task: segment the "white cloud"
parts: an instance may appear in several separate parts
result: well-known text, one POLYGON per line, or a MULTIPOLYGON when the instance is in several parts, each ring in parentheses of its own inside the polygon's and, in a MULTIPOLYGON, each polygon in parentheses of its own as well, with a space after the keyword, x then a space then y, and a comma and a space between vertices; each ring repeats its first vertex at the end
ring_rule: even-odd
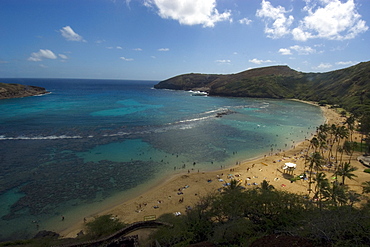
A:
POLYGON ((129 58, 121 57, 119 58, 125 61, 132 61, 135 59, 129 58))
POLYGON ((169 51, 171 49, 167 48, 161 48, 159 49, 158 50, 158 51, 165 52, 169 51))
POLYGON ((294 45, 295 46, 290 46, 290 49, 297 51, 299 55, 306 55, 316 53, 316 50, 308 46, 304 46, 294 45))
POLYGON ((284 7, 280 6, 274 8, 269 1, 263 0, 261 4, 261 9, 257 9, 256 16, 265 19, 265 32, 267 36, 274 39, 276 38, 280 38, 290 33, 290 29, 289 29, 293 22, 294 18, 292 15, 287 16, 285 15, 291 11, 286 11, 284 7))
POLYGON ((66 55, 62 54, 58 54, 59 57, 65 60, 65 59, 69 59, 68 58, 66 55))
POLYGON ((144 0, 144 5, 148 7, 152 7, 154 6, 158 9, 158 13, 162 18, 178 20, 180 24, 187 25, 203 25, 203 27, 214 27, 216 23, 222 21, 231 20, 231 11, 226 11, 220 14, 216 8, 216 0, 144 0))
POLYGON ((123 48, 120 46, 116 46, 116 49, 118 49, 122 50, 123 48))
POLYGON ((353 65, 357 63, 358 62, 352 61, 341 61, 339 62, 334 63, 337 65, 353 65))
POLYGON ((288 11, 283 7, 279 5, 275 8, 268 0, 262 0, 261 8, 256 11, 256 16, 264 19, 265 25, 265 32, 269 38, 273 38, 274 39, 283 37, 291 34, 294 40, 302 41, 306 41, 309 39, 319 38, 333 40, 341 40, 352 39, 361 33, 365 32, 369 29, 365 21, 361 19, 361 15, 357 11, 358 6, 355 4, 354 0, 334 0, 319 0, 315 1, 309 0, 305 0, 306 5, 301 11, 306 15, 301 19, 297 21, 295 27, 292 27, 295 18, 291 15, 287 15, 292 11, 288 11))
POLYGON ((239 22, 241 24, 249 25, 249 24, 253 21, 247 18, 242 18, 244 19, 240 19, 239 22))
POLYGON ((41 61, 45 58, 46 59, 56 59, 57 57, 51 50, 45 49, 41 49, 37 52, 31 53, 31 56, 27 59, 30 61, 34 61, 36 62, 41 61))
POLYGON ((283 55, 292 55, 291 50, 286 48, 281 48, 281 50, 280 48, 278 52, 282 54, 283 55))
POLYGON ((59 30, 64 38, 65 38, 69 41, 79 41, 86 42, 83 38, 83 37, 76 33, 74 31, 70 26, 66 26, 59 30))
POLYGON ((231 63, 231 60, 226 60, 228 59, 224 60, 217 60, 214 62, 221 63, 231 63))
POLYGON ((260 60, 255 58, 250 60, 249 61, 249 62, 257 64, 268 63, 274 62, 271 60, 260 60))
POLYGON ((142 49, 140 48, 136 48, 132 50, 136 51, 142 51, 142 49))
POLYGON ((317 69, 321 69, 319 70, 324 69, 328 69, 332 67, 333 66, 329 63, 322 63, 318 66, 313 68, 317 69))
POLYGON ((327 0, 321 1, 322 5, 316 4, 310 5, 310 1, 307 1, 307 6, 303 9, 309 14, 300 21, 299 26, 292 31, 293 37, 296 40, 305 41, 312 38, 322 38, 332 40, 338 40, 353 39, 359 34, 368 30, 368 28, 365 21, 361 19, 361 15, 356 11, 356 5, 353 0, 349 0, 343 4, 340 0, 327 0))

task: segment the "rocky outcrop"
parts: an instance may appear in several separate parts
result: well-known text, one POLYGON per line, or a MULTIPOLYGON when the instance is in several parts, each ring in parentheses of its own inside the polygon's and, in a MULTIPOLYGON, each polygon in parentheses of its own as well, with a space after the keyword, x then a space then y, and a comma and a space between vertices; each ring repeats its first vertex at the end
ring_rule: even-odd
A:
POLYGON ((31 96, 40 95, 48 93, 48 92, 45 88, 41 87, 16 84, 0 83, 0 99, 18 98, 31 96))

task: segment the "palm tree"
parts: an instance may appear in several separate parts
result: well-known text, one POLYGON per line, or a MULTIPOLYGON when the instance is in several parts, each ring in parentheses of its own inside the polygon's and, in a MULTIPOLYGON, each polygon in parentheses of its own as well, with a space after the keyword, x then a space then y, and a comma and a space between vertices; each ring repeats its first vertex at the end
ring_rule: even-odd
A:
POLYGON ((337 163, 338 161, 338 151, 340 151, 342 150, 338 147, 341 147, 340 142, 341 144, 341 140, 345 140, 343 139, 348 138, 348 133, 349 133, 347 128, 345 126, 341 126, 337 128, 336 133, 336 137, 338 144, 337 142, 338 148, 336 150, 336 155, 335 155, 337 163))
POLYGON ((313 145, 314 151, 315 152, 316 152, 318 147, 319 147, 319 145, 320 143, 318 138, 317 137, 313 137, 310 142, 311 142, 312 147, 313 145))
POLYGON ((244 188, 242 187, 240 182, 234 179, 232 179, 228 185, 224 188, 224 193, 229 193, 235 191, 240 191, 244 188))
POLYGON ((349 162, 345 162, 342 166, 338 167, 337 172, 336 170, 336 175, 338 176, 342 176, 342 185, 344 185, 345 179, 345 178, 352 179, 350 180, 355 179, 353 178, 358 176, 353 173, 353 172, 357 170, 359 168, 352 166, 349 162))
POLYGON ((353 132, 355 128, 355 123, 356 119, 354 115, 350 115, 346 120, 345 124, 347 124, 347 127, 350 133, 350 140, 352 143, 352 138, 353 132))
POLYGON ((362 190, 363 195, 365 193, 370 193, 370 181, 367 181, 362 183, 363 187, 363 192, 362 190))
POLYGON ((275 188, 274 186, 269 184, 266 180, 263 180, 262 184, 261 182, 261 190, 266 191, 271 191, 275 189, 275 188))
POLYGON ((330 192, 330 199, 334 206, 343 205, 347 202, 346 189, 346 187, 345 186, 341 186, 336 182, 334 182, 331 187, 330 192))
POLYGON ((317 173, 319 169, 321 169, 322 168, 323 158, 319 152, 314 152, 309 158, 308 156, 309 166, 310 173, 309 180, 309 193, 312 191, 311 186, 313 182, 312 181, 313 170, 317 171, 315 172, 317 173))
POLYGON ((322 206, 322 201, 326 201, 329 197, 330 199, 330 185, 325 173, 323 172, 319 172, 321 173, 317 173, 316 176, 315 180, 316 180, 315 192, 314 199, 315 197, 318 201, 318 205, 321 210, 322 206))
POLYGON ((350 204, 349 204, 352 208, 354 204, 354 203, 359 202, 361 201, 360 196, 361 198, 361 195, 352 190, 350 190, 349 192, 348 190, 347 196, 350 204))
POLYGON ((355 142, 349 141, 345 141, 343 145, 343 150, 347 153, 345 154, 349 155, 349 162, 350 162, 354 151, 357 145, 357 143, 355 142))

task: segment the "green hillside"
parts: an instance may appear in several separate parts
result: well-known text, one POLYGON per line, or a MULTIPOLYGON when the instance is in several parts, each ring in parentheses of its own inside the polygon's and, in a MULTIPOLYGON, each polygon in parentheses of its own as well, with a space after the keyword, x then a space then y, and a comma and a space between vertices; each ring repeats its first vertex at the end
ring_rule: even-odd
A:
POLYGON ((266 98, 289 99, 293 98, 339 105, 349 111, 360 114, 365 111, 370 113, 370 62, 364 62, 351 67, 325 73, 305 73, 296 71, 286 66, 275 66, 253 69, 234 74, 225 75, 205 74, 186 74, 177 76, 158 83, 155 87, 159 89, 163 88, 181 90, 201 90, 206 91, 211 95, 239 97, 249 97, 266 98))

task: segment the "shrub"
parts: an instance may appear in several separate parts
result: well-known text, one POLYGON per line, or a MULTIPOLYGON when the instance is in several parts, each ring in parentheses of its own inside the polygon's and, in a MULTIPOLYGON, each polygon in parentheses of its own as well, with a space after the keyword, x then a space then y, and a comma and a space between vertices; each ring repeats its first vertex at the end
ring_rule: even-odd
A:
POLYGON ((125 224, 121 222, 117 219, 111 215, 101 215, 103 216, 96 217, 93 221, 86 223, 86 228, 87 234, 90 238, 95 239, 100 238, 100 237, 109 235, 125 227, 125 224))

